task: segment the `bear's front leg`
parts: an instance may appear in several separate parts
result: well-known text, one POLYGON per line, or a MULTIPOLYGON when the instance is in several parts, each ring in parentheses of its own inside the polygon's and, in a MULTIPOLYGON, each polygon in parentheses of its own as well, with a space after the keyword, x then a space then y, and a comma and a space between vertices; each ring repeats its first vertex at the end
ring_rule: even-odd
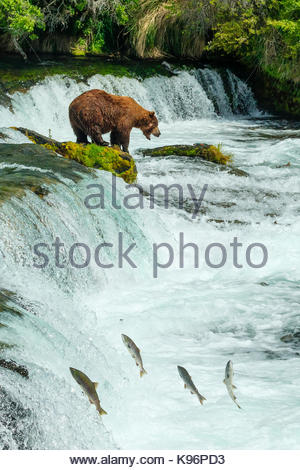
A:
POLYGON ((122 144, 122 148, 124 152, 129 153, 129 136, 128 138, 128 142, 124 144, 122 144))
POLYGON ((129 148, 130 134, 130 130, 123 130, 120 134, 120 143, 122 146, 123 151, 129 153, 129 148))
POLYGON ((108 146, 109 144, 109 142, 104 141, 102 136, 102 132, 100 127, 99 125, 95 125, 90 128, 90 136, 93 142, 98 145, 101 146, 108 146))

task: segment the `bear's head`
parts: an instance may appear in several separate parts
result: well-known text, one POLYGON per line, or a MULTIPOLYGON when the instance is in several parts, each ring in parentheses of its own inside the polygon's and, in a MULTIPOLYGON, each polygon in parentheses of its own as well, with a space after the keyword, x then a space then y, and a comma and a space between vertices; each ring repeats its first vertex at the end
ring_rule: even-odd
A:
POLYGON ((145 117, 143 119, 140 128, 147 139, 150 140, 150 136, 153 135, 157 137, 159 137, 161 133, 158 127, 158 121, 154 111, 149 111, 145 117))

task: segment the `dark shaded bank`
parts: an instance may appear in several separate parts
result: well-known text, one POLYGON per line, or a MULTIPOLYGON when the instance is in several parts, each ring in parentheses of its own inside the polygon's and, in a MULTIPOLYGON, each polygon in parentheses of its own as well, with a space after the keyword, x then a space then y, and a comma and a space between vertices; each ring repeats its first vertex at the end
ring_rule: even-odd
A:
POLYGON ((271 112, 283 114, 291 117, 300 118, 300 85, 288 80, 286 81, 278 79, 275 79, 261 72, 256 72, 250 82, 253 90, 258 101, 264 109, 268 110, 271 112))

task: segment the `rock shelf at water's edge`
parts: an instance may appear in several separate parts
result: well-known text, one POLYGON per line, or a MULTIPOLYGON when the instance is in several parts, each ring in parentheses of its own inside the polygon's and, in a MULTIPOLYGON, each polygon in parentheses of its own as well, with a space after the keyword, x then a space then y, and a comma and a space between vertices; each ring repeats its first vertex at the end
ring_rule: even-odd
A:
POLYGON ((59 142, 53 139, 26 128, 16 127, 14 129, 26 135, 34 144, 38 144, 47 149, 59 154, 68 159, 73 160, 87 167, 108 171, 121 178, 126 182, 130 184, 136 180, 137 172, 134 160, 131 155, 123 151, 117 146, 112 147, 108 146, 99 146, 95 144, 78 144, 70 141, 66 142, 59 142))

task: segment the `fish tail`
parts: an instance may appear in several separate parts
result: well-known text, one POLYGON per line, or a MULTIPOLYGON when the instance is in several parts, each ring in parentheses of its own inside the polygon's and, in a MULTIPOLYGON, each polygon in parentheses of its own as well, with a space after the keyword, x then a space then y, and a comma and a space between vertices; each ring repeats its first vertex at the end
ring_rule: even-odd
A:
POLYGON ((100 408, 99 411, 100 416, 103 415, 107 415, 108 414, 104 409, 100 408))
POLYGON ((143 375, 147 374, 147 372, 143 367, 140 371, 140 376, 142 379, 143 375))
POLYGON ((197 395, 199 400, 201 404, 202 405, 203 405, 203 401, 207 399, 199 393, 197 395))

